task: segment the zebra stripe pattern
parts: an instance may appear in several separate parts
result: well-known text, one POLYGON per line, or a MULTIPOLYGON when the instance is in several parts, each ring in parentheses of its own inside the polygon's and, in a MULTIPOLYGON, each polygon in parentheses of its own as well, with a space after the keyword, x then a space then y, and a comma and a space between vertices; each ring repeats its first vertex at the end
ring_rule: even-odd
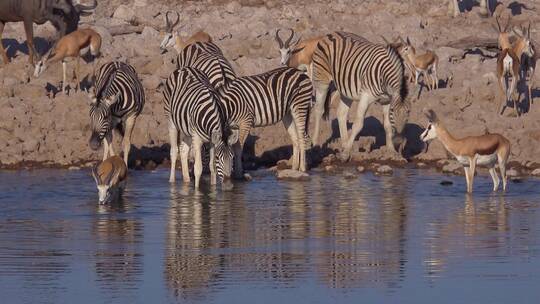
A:
POLYGON ((170 182, 175 182, 175 167, 178 151, 178 144, 180 139, 181 162, 184 182, 189 182, 188 159, 190 146, 193 146, 195 158, 195 187, 198 189, 202 172, 202 145, 210 142, 210 167, 212 184, 216 184, 216 168, 218 177, 222 180, 224 176, 230 176, 232 156, 232 150, 230 146, 238 140, 238 130, 233 130, 225 125, 224 115, 216 94, 205 74, 193 68, 185 67, 173 72, 166 82, 164 90, 164 106, 169 122, 169 133, 171 145, 171 163, 170 182))
POLYGON ((198 70, 207 76, 211 85, 216 89, 222 86, 227 82, 236 78, 236 74, 218 46, 211 42, 197 42, 199 43, 192 44, 183 49, 177 59, 177 69, 183 67, 191 67, 198 70))
POLYGON ((130 148, 131 134, 135 124, 136 119, 143 109, 145 102, 145 96, 143 86, 139 79, 135 70, 132 66, 122 62, 110 62, 103 65, 97 72, 93 91, 90 95, 91 100, 90 115, 90 121, 92 132, 89 142, 90 146, 93 150, 97 150, 103 141, 104 147, 104 159, 115 154, 112 145, 112 130, 117 127, 123 135, 124 160, 127 165, 130 148))
POLYGON ((287 67, 282 67, 263 74, 238 78, 229 82, 223 87, 218 90, 219 99, 223 106, 225 114, 230 123, 238 124, 240 131, 239 145, 235 146, 235 173, 238 178, 242 172, 241 155, 243 145, 252 127, 268 126, 282 121, 290 136, 293 143, 293 169, 306 171, 305 151, 310 141, 307 132, 308 117, 312 96, 312 86, 308 76, 296 69, 287 67))
POLYGON ((339 105, 337 111, 341 141, 343 145, 342 157, 348 161, 355 138, 363 128, 365 115, 370 104, 376 101, 383 105, 384 127, 386 134, 386 145, 396 152, 395 146, 400 145, 403 149, 404 143, 402 133, 408 118, 411 105, 407 97, 407 85, 404 76, 404 68, 402 60, 396 50, 391 47, 371 43, 363 37, 349 33, 338 32, 328 35, 320 41, 313 57, 313 81, 316 98, 314 110, 316 116, 314 138, 315 144, 319 144, 320 121, 323 115, 328 113, 329 103, 327 96, 330 83, 333 83, 337 91, 341 94, 342 100, 339 105), (356 118, 349 138, 347 132, 347 119, 348 111, 352 101, 359 101, 356 118))

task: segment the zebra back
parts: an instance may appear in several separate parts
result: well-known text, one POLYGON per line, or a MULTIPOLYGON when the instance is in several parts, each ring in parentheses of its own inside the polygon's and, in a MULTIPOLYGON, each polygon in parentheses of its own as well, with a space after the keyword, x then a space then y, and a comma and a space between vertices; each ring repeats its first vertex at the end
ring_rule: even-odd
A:
POLYGON ((311 105, 312 93, 312 86, 308 76, 296 69, 287 67, 281 67, 265 73, 257 75, 238 78, 230 82, 218 91, 226 116, 231 122, 238 123, 243 120, 251 120, 254 127, 274 124, 280 122, 287 113, 294 115, 298 115, 303 120, 307 119, 308 112, 311 105))
POLYGON ((396 116, 394 112, 398 112, 407 119, 411 101, 407 97, 408 93, 406 80, 404 76, 404 65, 401 57, 395 49, 390 46, 375 44, 358 35, 344 32, 337 32, 328 35, 320 41, 313 55, 313 74, 314 82, 322 81, 327 82, 333 81, 336 88, 341 94, 351 99, 358 100, 362 93, 368 93, 384 103, 391 103, 391 119, 396 116))
POLYGON ((192 67, 207 75, 209 81, 214 88, 218 88, 224 85, 228 81, 235 79, 236 75, 232 67, 223 54, 217 45, 211 42, 197 42, 199 43, 192 44, 183 49, 181 53, 178 55, 177 62, 177 69, 183 67, 192 67))
POLYGON ((145 101, 145 97, 143 85, 139 79, 135 70, 131 65, 123 62, 114 61, 105 64, 99 69, 96 75, 94 90, 97 101, 113 96, 120 92, 117 102, 111 108, 112 115, 119 117, 123 117, 126 115, 139 115, 144 107, 145 101))

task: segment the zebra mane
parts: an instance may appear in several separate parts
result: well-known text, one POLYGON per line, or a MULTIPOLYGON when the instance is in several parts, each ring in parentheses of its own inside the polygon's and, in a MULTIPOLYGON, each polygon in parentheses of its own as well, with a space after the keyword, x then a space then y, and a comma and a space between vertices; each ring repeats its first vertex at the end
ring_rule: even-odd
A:
POLYGON ((392 100, 392 108, 399 107, 405 107, 410 110, 411 102, 409 96, 409 89, 407 80, 405 76, 405 70, 404 61, 402 57, 398 53, 397 49, 389 45, 385 46, 385 47, 390 57, 400 62, 402 66, 402 74, 400 87, 399 94, 400 98, 392 100), (401 102, 395 102, 399 100, 401 102))
POLYGON ((109 87, 110 89, 110 87, 116 76, 117 71, 116 70, 109 73, 108 72, 108 76, 105 81, 96 91, 96 99, 98 100, 98 104, 99 102, 104 96, 104 95, 109 87))

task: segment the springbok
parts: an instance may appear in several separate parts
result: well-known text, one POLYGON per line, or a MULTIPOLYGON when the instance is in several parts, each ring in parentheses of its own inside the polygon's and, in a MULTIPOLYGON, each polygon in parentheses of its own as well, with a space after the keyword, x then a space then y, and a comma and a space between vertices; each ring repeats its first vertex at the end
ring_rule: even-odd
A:
POLYGON ((434 89, 438 89, 438 77, 437 73, 439 57, 434 52, 429 50, 422 54, 417 54, 415 49, 408 36, 405 41, 402 41, 403 45, 399 48, 399 52, 403 55, 406 67, 414 73, 415 77, 415 85, 418 85, 420 75, 423 75, 424 83, 430 90, 434 89), (430 79, 428 81, 428 74, 430 79))
POLYGON ((80 29, 69 34, 61 38, 49 52, 45 59, 41 59, 35 66, 34 76, 39 77, 47 68, 51 64, 62 60, 63 74, 62 92, 66 93, 67 83, 67 63, 68 59, 76 59, 76 67, 74 71, 76 82, 76 89, 78 89, 80 85, 79 73, 80 63, 80 57, 89 51, 93 58, 94 71, 95 69, 96 59, 99 55, 102 41, 101 36, 95 31, 89 28, 85 29, 80 29))
POLYGON ((503 183, 503 190, 506 191, 507 185, 506 166, 510 153, 510 142, 503 136, 499 134, 486 134, 478 136, 470 136, 459 139, 454 138, 439 119, 433 110, 429 110, 424 112, 428 119, 429 123, 426 129, 421 135, 421 140, 427 144, 434 139, 439 139, 447 151, 451 153, 464 167, 467 185, 467 192, 471 193, 473 188, 473 181, 477 165, 489 167, 489 172, 493 181, 493 191, 497 191, 499 186, 500 181, 494 166, 498 164, 503 183))
POLYGON ((312 71, 312 60, 313 54, 318 43, 323 37, 319 36, 304 40, 299 37, 293 42, 291 43, 294 37, 295 33, 293 29, 290 29, 291 33, 288 39, 284 43, 279 35, 280 29, 278 29, 275 35, 275 39, 278 44, 281 58, 280 64, 301 70, 306 72, 310 79, 312 78, 311 69, 312 71))
POLYGON ((536 64, 536 62, 539 56, 533 45, 531 40, 530 31, 531 23, 529 22, 527 29, 519 27, 520 28, 514 27, 513 30, 514 34, 519 38, 513 43, 513 50, 518 59, 520 59, 522 70, 523 71, 522 78, 527 81, 527 74, 529 74, 528 89, 528 94, 529 110, 532 103, 532 88, 534 80, 534 76, 536 64))
POLYGON ((167 11, 165 15, 166 23, 163 31, 160 33, 163 38, 160 47, 162 54, 166 52, 168 48, 173 47, 179 53, 187 46, 199 42, 212 42, 211 36, 207 33, 203 31, 198 31, 189 38, 187 40, 183 40, 180 36, 178 32, 173 29, 178 25, 180 17, 178 12, 175 12, 177 17, 176 21, 172 24, 168 16, 171 11, 167 11))
POLYGON ((92 175, 96 183, 98 190, 98 198, 100 204, 111 203, 118 200, 124 190, 127 178, 127 167, 123 159, 118 156, 112 156, 95 165, 92 170, 92 175))

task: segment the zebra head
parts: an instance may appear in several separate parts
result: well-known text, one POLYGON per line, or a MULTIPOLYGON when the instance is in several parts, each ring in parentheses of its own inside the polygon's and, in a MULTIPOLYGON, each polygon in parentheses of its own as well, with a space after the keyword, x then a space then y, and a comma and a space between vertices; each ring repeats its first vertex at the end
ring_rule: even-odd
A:
POLYGON ((406 145, 406 138, 404 135, 404 130, 409 118, 410 112, 410 101, 406 97, 404 98, 398 95, 399 96, 395 97, 391 105, 390 116, 390 121, 392 129, 392 143, 396 151, 401 153, 406 145))
POLYGON ((112 117, 111 106, 115 104, 120 96, 120 91, 116 94, 99 101, 93 92, 89 96, 91 100, 90 115, 90 121, 92 133, 89 142, 90 147, 94 150, 99 149, 103 140, 107 133, 111 131, 112 125, 112 117))
POLYGON ((216 167, 217 175, 222 182, 226 178, 230 178, 232 169, 232 163, 234 154, 233 151, 233 146, 238 142, 239 138, 239 128, 236 126, 231 126, 223 132, 220 130, 216 130, 212 132, 212 137, 211 139, 212 143, 215 147, 216 167))

